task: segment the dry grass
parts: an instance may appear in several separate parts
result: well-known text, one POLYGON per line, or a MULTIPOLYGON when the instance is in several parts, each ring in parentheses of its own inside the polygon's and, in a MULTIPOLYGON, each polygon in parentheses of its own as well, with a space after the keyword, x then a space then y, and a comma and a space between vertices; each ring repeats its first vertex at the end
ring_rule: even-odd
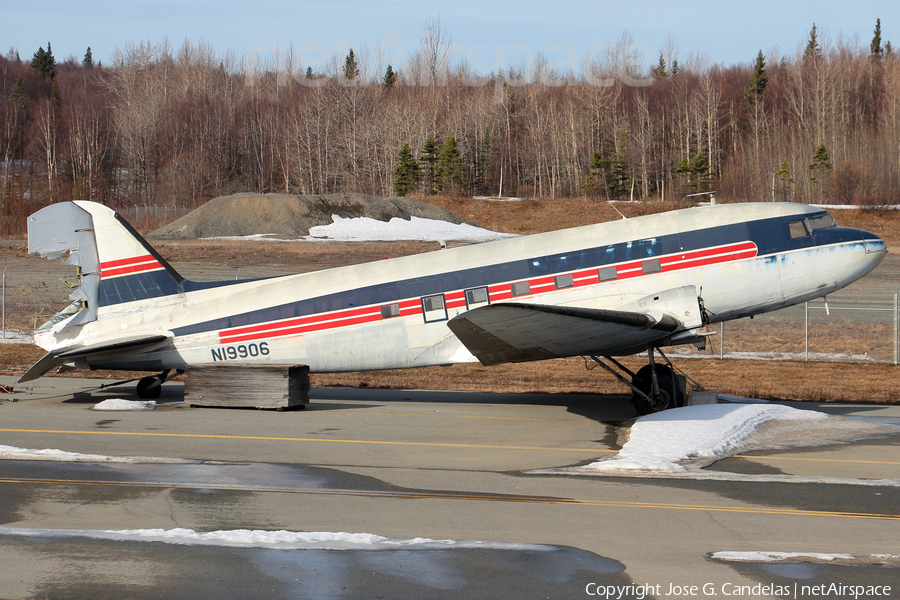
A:
MULTIPOLYGON (((897 403, 900 399, 900 368, 887 364, 831 363, 714 359, 673 359, 676 367, 707 388, 723 393, 757 398, 825 402, 856 402, 897 403)), ((604 371, 579 358, 487 367, 476 364, 463 364, 444 367, 335 374, 314 374, 311 378, 314 386, 474 391, 504 393, 607 394, 626 394, 630 391, 604 371)), ((0 363, 0 374, 20 375, 42 356, 42 351, 34 346, 6 345, 0 363)), ((94 372, 76 371, 66 375, 120 379, 136 378, 147 374, 100 371, 94 372)), ((621 361, 633 371, 647 363, 644 357, 628 357, 621 361)))
MULTIPOLYGON (((674 365, 706 388, 729 394, 758 398, 815 401, 896 403, 900 398, 900 386, 897 382, 900 368, 884 364, 812 363, 789 361, 726 360, 710 359, 676 359, 674 365)), ((523 393, 529 392, 599 394, 630 393, 627 387, 616 381, 606 372, 580 359, 569 359, 510 365, 502 365, 486 368, 476 364, 407 370, 343 374, 313 375, 313 381, 316 385, 371 387, 523 393)), ((621 361, 633 371, 646 364, 646 358, 630 357, 621 361)))

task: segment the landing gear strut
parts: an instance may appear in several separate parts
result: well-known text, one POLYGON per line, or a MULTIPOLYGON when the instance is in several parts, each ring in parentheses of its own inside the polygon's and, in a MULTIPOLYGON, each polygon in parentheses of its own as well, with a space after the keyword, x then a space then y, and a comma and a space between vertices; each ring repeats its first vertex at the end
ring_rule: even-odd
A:
POLYGON ((145 377, 139 380, 135 390, 139 398, 152 400, 160 397, 161 393, 161 384, 183 373, 183 370, 176 370, 173 374, 169 375, 171 370, 165 370, 158 375, 145 377))
POLYGON ((657 365, 654 356, 654 348, 649 348, 648 353, 649 363, 634 373, 611 357, 604 357, 606 361, 610 362, 617 368, 631 377, 630 381, 597 356, 590 356, 596 363, 608 371, 620 381, 632 389, 632 396, 631 400, 639 414, 645 415, 672 408, 684 406, 685 398, 685 380, 675 373, 668 358, 660 350, 656 349, 663 358, 667 364, 657 365))

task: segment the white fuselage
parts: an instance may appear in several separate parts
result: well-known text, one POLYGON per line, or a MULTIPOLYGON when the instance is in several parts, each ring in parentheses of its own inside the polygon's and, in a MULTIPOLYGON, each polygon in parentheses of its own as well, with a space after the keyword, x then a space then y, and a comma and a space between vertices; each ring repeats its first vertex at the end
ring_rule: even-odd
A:
POLYGON ((820 242, 818 231, 793 241, 786 224, 823 211, 793 204, 737 204, 703 207, 315 272, 211 287, 200 284, 177 294, 102 307, 95 321, 67 328, 64 321, 34 337, 46 349, 148 331, 172 332, 175 340, 166 348, 119 358, 111 356, 73 360, 76 367, 153 370, 217 363, 307 364, 312 372, 358 371, 440 365, 477 361, 447 326, 448 320, 487 301, 615 310, 649 294, 695 285, 711 323, 767 312, 818 297, 850 284, 876 267, 885 254, 884 242, 872 235, 855 237, 839 227, 832 242, 820 242), (748 237, 737 234, 753 222, 748 237))

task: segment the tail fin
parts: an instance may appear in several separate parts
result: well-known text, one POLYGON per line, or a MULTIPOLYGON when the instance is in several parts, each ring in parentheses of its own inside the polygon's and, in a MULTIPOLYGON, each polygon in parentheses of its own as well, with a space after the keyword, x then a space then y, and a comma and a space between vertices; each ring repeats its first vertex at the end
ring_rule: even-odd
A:
POLYGON ((103 205, 86 201, 76 201, 50 205, 28 217, 29 253, 37 252, 49 258, 62 256, 66 251, 73 252, 67 263, 80 267, 82 279, 80 286, 70 298, 85 301, 88 310, 79 315, 78 322, 94 321, 100 308, 124 303, 177 294, 184 279, 122 218, 113 210, 103 205))

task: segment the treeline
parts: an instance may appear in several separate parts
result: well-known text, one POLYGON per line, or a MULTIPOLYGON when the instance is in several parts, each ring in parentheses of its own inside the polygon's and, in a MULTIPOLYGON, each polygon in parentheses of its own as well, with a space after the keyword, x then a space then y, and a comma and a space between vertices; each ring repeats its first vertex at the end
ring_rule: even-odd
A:
POLYGON ((289 51, 266 62, 216 54, 207 44, 138 44, 116 51, 108 65, 95 65, 91 54, 57 64, 49 44, 24 61, 14 52, 0 59, 0 233, 21 227, 10 223, 44 204, 71 199, 90 199, 116 206, 127 204, 197 205, 217 195, 246 191, 310 194, 337 192, 492 195, 552 198, 586 195, 597 198, 676 199, 712 189, 724 200, 783 200, 873 204, 895 203, 900 189, 900 63, 889 43, 882 44, 879 20, 871 44, 820 42, 815 26, 794 54, 748 57, 747 65, 722 66, 694 56, 681 59, 668 47, 650 72, 637 61, 627 34, 604 53, 584 60, 578 73, 557 71, 540 53, 529 65, 481 77, 465 62, 450 64, 450 35, 439 22, 427 24, 419 51, 400 70, 359 49, 317 71, 295 65, 289 51))

